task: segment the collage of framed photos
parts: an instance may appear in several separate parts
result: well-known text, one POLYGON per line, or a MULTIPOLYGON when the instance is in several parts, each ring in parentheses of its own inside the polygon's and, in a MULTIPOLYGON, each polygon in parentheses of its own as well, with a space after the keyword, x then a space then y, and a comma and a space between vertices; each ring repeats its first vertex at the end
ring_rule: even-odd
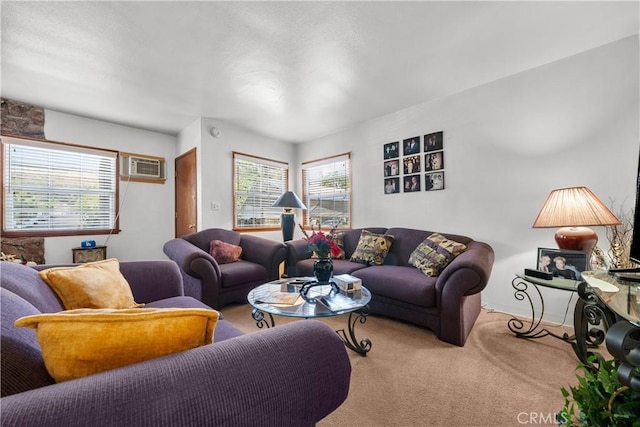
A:
POLYGON ((445 188, 444 169, 443 131, 427 134, 422 137, 418 136, 384 144, 383 148, 384 170, 384 194, 405 193, 413 192, 442 190, 445 188))

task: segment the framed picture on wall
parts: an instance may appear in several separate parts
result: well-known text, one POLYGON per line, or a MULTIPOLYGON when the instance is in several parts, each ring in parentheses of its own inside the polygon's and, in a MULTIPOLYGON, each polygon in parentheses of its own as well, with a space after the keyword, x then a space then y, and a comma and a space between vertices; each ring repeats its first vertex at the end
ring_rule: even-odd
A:
POLYGON ((444 171, 439 172, 429 173, 425 174, 425 190, 427 191, 444 190, 444 171))
POLYGON ((442 131, 438 132, 432 133, 424 135, 424 151, 427 152, 441 150, 443 149, 443 132, 442 131))
POLYGON ((432 171, 440 170, 444 169, 444 151, 434 152, 425 154, 424 157, 425 172, 432 171))
POLYGON ((587 252, 550 248, 538 248, 537 270, 551 273, 556 277, 574 280, 582 280, 581 272, 587 270, 588 262, 587 252))
POLYGON ((384 181, 384 193, 386 194, 390 194, 399 193, 400 191, 400 180, 399 176, 394 178, 386 178, 384 181))
POLYGON ((399 175, 400 171, 399 163, 399 159, 394 159, 396 160, 388 160, 384 162, 384 176, 386 177, 399 175))
POLYGON ((420 174, 415 174, 413 175, 407 175, 403 177, 403 184, 404 192, 419 192, 421 189, 420 174))
POLYGON ((418 153, 420 152, 420 138, 421 137, 418 136, 414 137, 403 140, 403 154, 404 156, 418 153))
POLYGON ((399 157, 399 141, 395 141, 397 142, 393 142, 385 144, 384 143, 383 150, 383 157, 385 160, 399 157))
POLYGON ((414 155, 416 156, 403 157, 403 174, 411 174, 421 172, 421 155, 414 155))

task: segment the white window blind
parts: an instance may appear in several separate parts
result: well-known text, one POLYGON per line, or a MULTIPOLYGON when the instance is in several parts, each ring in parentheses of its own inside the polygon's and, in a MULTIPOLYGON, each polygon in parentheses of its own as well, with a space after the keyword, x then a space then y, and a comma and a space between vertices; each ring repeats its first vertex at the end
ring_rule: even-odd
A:
POLYGON ((347 153, 325 159, 304 163, 302 167, 303 187, 303 201, 307 208, 304 220, 305 225, 326 229, 339 228, 351 228, 350 154, 347 153))
POLYGON ((234 172, 234 229, 244 229, 267 228, 271 229, 280 227, 280 216, 282 209, 271 207, 280 195, 288 190, 288 163, 233 152, 234 172))
POLYGON ((3 232, 13 234, 29 234, 40 233, 45 235, 86 234, 111 231, 116 225, 117 203, 117 171, 116 166, 117 152, 56 143, 7 137, 3 135, 2 140, 4 161, 3 188, 4 205, 3 214, 3 232))

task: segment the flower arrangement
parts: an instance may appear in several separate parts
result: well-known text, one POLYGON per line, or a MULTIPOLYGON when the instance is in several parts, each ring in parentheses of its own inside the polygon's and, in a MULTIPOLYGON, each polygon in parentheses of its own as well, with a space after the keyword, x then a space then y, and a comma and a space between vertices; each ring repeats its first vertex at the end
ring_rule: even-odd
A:
POLYGON ((338 256, 341 252, 340 248, 334 238, 333 233, 328 233, 326 234, 320 231, 317 232, 313 231, 311 235, 307 237, 309 244, 309 249, 314 252, 315 252, 318 258, 327 258, 331 255, 332 256, 338 256))

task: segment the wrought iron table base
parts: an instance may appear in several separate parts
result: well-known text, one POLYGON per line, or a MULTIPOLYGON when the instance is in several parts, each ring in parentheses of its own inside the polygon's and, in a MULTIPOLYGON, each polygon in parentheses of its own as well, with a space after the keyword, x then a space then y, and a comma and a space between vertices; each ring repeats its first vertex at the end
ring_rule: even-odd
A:
MULTIPOLYGON (((366 356, 372 346, 370 339, 366 338, 358 340, 355 334, 355 325, 358 323, 364 324, 369 313, 368 305, 356 311, 349 313, 347 332, 343 329, 336 330, 336 333, 341 337, 345 344, 345 346, 362 356, 366 356)), ((275 327, 275 321, 273 316, 271 313, 267 313, 269 320, 267 321, 265 317, 265 312, 255 307, 252 311, 252 316, 255 321, 258 328, 268 327, 266 328, 275 327)))
POLYGON ((525 322, 515 317, 510 319, 507 324, 509 329, 514 333, 517 338, 530 339, 535 339, 547 336, 551 336, 569 343, 574 344, 576 340, 576 336, 565 333, 561 335, 556 334, 545 328, 540 327, 544 314, 545 309, 543 296, 538 286, 532 283, 533 287, 536 291, 540 300, 541 308, 540 316, 536 317, 536 313, 533 301, 528 292, 529 284, 521 278, 517 277, 512 281, 512 285, 515 290, 514 297, 520 301, 527 299, 531 308, 532 316, 528 329, 525 329, 525 322))

